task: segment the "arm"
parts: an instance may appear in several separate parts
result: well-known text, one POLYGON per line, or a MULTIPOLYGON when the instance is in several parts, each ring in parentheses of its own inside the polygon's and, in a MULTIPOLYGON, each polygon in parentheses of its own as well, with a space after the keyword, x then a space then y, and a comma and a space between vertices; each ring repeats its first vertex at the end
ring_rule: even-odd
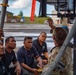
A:
POLYGON ((42 61, 41 57, 38 57, 37 59, 39 67, 42 68, 42 61))
POLYGON ((17 54, 18 60, 21 66, 22 67, 27 70, 31 71, 32 72, 36 72, 37 70, 38 69, 32 68, 26 64, 26 60, 25 62, 26 58, 24 54, 22 53, 24 52, 19 51, 21 52, 17 52, 17 54))
POLYGON ((47 60, 49 59, 49 56, 47 46, 46 41, 45 44, 45 48, 43 52, 44 55, 47 60))
POLYGON ((49 58, 49 56, 48 52, 45 52, 43 53, 46 59, 44 59, 41 61, 45 64, 48 64, 49 58))
POLYGON ((53 25, 53 21, 50 17, 48 20, 49 26, 53 29, 56 27, 53 25))
POLYGON ((38 64, 40 67, 41 69, 42 67, 42 60, 37 51, 36 48, 33 48, 34 57, 37 59, 38 63, 38 64))
POLYGON ((12 61, 14 65, 16 68, 15 70, 18 75, 22 74, 21 73, 21 68, 19 63, 16 58, 14 51, 13 54, 14 55, 12 61))
POLYGON ((37 69, 29 67, 29 66, 24 63, 21 63, 21 66, 26 69, 32 72, 36 72, 37 70, 37 69))
POLYGON ((15 70, 17 74, 18 75, 22 74, 21 73, 21 68, 19 62, 18 61, 13 65, 17 68, 15 70))
POLYGON ((46 60, 49 60, 49 56, 48 52, 44 52, 44 56, 48 59, 46 60))

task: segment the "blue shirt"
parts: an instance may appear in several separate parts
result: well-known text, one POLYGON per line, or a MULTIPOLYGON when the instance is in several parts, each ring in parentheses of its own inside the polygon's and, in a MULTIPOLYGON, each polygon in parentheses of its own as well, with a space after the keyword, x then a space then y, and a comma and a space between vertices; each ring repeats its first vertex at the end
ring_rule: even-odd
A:
POLYGON ((47 49, 46 41, 45 43, 44 41, 42 45, 41 46, 38 39, 37 39, 33 41, 33 46, 35 47, 41 57, 41 55, 42 53, 47 52, 48 52, 47 49))
POLYGON ((34 58, 40 57, 39 56, 39 55, 35 48, 33 46, 30 50, 26 50, 23 45, 18 51, 17 54, 18 60, 20 63, 24 63, 30 67, 32 67, 32 65, 34 62, 34 58))

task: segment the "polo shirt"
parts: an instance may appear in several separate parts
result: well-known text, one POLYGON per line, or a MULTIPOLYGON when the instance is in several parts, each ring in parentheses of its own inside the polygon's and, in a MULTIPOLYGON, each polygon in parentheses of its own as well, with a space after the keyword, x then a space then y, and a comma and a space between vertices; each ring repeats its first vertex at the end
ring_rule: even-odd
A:
POLYGON ((2 56, 2 61, 3 61, 7 69, 9 70, 9 67, 12 61, 13 63, 16 62, 17 62, 16 55, 15 57, 15 53, 12 49, 11 53, 10 53, 5 50, 6 51, 3 57, 2 56))
POLYGON ((45 41, 44 43, 43 41, 42 46, 40 44, 38 40, 39 39, 37 39, 33 41, 33 46, 35 47, 41 57, 41 55, 42 53, 47 52, 48 52, 47 49, 47 45, 45 41))
POLYGON ((17 54, 18 60, 20 63, 24 63, 30 67, 34 67, 32 66, 34 62, 34 58, 40 57, 39 56, 39 55, 35 48, 33 46, 30 50, 26 50, 24 47, 23 45, 18 51, 17 54))

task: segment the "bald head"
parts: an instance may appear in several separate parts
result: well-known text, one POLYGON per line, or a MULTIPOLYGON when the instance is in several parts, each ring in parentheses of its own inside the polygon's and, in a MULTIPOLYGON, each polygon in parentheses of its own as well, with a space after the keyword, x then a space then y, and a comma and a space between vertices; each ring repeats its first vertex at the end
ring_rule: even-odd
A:
POLYGON ((45 42, 47 36, 46 32, 41 32, 38 38, 40 40, 38 41, 45 42))

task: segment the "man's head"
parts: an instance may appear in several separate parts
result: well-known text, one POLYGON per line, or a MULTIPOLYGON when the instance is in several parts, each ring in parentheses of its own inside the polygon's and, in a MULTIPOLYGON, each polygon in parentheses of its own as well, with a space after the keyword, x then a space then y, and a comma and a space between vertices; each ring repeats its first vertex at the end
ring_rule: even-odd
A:
POLYGON ((60 47, 62 45, 67 35, 67 34, 66 30, 60 27, 56 27, 53 31, 53 38, 59 45, 60 47))
POLYGON ((27 50, 31 50, 30 49, 32 46, 32 37, 28 36, 27 35, 24 39, 24 46, 27 50))
POLYGON ((12 36, 10 36, 6 38, 5 41, 5 46, 10 49, 14 49, 16 46, 16 41, 14 37, 12 36))
POLYGON ((45 42, 47 35, 45 32, 41 32, 38 38, 39 41, 44 42, 45 42))
POLYGON ((0 58, 4 53, 4 49, 2 41, 0 39, 0 58))

